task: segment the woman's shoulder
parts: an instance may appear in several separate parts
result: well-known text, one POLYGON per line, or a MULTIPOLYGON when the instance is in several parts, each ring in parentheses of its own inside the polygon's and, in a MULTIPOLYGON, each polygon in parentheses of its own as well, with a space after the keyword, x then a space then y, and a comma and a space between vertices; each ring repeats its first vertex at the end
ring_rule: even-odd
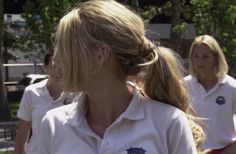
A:
POLYGON ((236 83, 236 79, 229 75, 226 75, 224 79, 229 82, 231 82, 235 84, 236 83))
POLYGON ((227 84, 227 85, 233 88, 236 88, 236 80, 232 77, 228 75, 226 75, 223 80, 222 82, 228 83, 227 84))
POLYGON ((164 133, 173 127, 176 128, 180 127, 186 129, 188 128, 188 122, 186 114, 181 110, 176 107, 173 106, 162 102, 150 99, 147 99, 143 102, 145 117, 146 115, 145 120, 150 122, 148 125, 155 127, 155 129, 159 132, 163 134, 164 133))
POLYGON ((76 110, 76 107, 77 103, 73 102, 70 104, 64 105, 50 110, 48 111, 47 112, 45 116, 45 119, 47 119, 51 121, 52 120, 56 120, 56 119, 61 121, 65 121, 70 114, 76 110))
POLYGON ((152 116, 150 117, 156 118, 160 120, 166 119, 165 120, 169 119, 170 120, 174 120, 180 116, 184 115, 184 112, 178 108, 172 105, 162 102, 148 98, 144 98, 144 103, 143 101, 145 111, 147 115, 152 116))
POLYGON ((41 88, 45 87, 48 79, 47 79, 40 81, 40 82, 29 85, 25 88, 25 92, 34 91, 36 91, 41 88))

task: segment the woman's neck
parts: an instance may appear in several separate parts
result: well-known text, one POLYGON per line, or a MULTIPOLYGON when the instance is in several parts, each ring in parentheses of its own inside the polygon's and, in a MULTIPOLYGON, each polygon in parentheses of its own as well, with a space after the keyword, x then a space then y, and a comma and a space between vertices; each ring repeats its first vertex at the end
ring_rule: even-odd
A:
POLYGON ((89 125, 95 133, 101 137, 102 138, 107 128, 124 112, 127 108, 132 98, 132 93, 128 88, 126 84, 127 83, 119 83, 121 82, 114 83, 114 82, 110 85, 109 86, 109 81, 99 86, 99 88, 94 87, 93 89, 97 89, 91 91, 87 94, 88 96, 88 105, 87 120, 89 125), (107 87, 112 87, 108 89, 107 87))
POLYGON ((199 77, 198 79, 199 83, 201 83, 205 89, 207 91, 211 89, 212 88, 217 84, 218 80, 217 76, 214 76, 206 75, 202 77, 199 77))
POLYGON ((59 84, 58 86, 58 83, 56 83, 52 82, 49 78, 48 80, 46 86, 50 95, 53 99, 54 100, 58 99, 61 95, 62 91, 62 90, 59 84))

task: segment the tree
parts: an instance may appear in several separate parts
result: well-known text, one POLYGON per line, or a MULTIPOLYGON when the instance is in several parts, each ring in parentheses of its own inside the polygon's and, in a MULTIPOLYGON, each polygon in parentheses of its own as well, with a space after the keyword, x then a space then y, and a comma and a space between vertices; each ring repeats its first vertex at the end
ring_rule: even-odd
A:
POLYGON ((183 54, 182 52, 183 52, 181 48, 182 48, 182 41, 181 34, 185 27, 181 27, 182 23, 183 22, 181 17, 183 9, 182 10, 184 1, 182 0, 171 0, 171 9, 173 10, 171 14, 171 41, 172 43, 175 47, 175 49, 178 53, 183 54))
MULTIPOLYGON (((161 16, 165 16, 167 19, 169 16, 170 20, 171 29, 170 34, 170 39, 168 40, 161 40, 161 43, 164 43, 164 45, 171 48, 177 52, 184 57, 186 57, 187 50, 186 46, 189 46, 189 42, 185 39, 183 37, 183 33, 187 28, 188 25, 187 22, 189 18, 189 14, 190 6, 186 1, 187 0, 167 0, 165 1, 151 1, 153 2, 149 3, 149 6, 144 7, 145 9, 140 11, 141 16, 146 20, 146 19, 151 20, 151 18, 161 16)), ((142 0, 138 0, 141 1, 143 1, 142 0)))
POLYGON ((26 33, 20 37, 19 42, 20 40, 22 45, 21 47, 30 54, 31 53, 35 55, 35 51, 39 50, 37 57, 38 56, 43 54, 41 53, 45 53, 48 49, 49 51, 53 49, 54 38, 54 34, 58 23, 60 19, 65 13, 79 2, 78 0, 27 0, 24 6, 24 10, 22 16, 26 21, 26 33))
POLYGON ((225 53, 229 63, 233 68, 233 64, 235 70, 236 66, 236 62, 235 64, 236 56, 236 1, 234 0, 212 0, 208 1, 202 0, 193 0, 191 1, 193 9, 192 15, 193 13, 192 19, 195 25, 197 35, 207 34, 211 35, 216 38, 218 42, 219 42, 225 53))
POLYGON ((0 67, 1 65, 0 70, 0 121, 5 121, 10 119, 11 117, 10 111, 9 111, 7 99, 6 94, 3 78, 2 74, 3 58, 2 48, 3 40, 2 42, 3 38, 3 0, 0 0, 0 67))
MULTIPOLYGON (((32 49, 41 48, 41 52, 43 52, 43 50, 51 48, 53 45, 52 43, 55 31, 58 23, 61 17, 72 8, 77 4, 83 1, 73 0, 26 0, 26 5, 25 3, 24 11, 22 16, 26 21, 26 30, 28 33, 23 36, 22 36, 20 40, 24 42, 19 42, 27 49, 32 49), (36 44, 40 46, 33 46, 36 44)), ((139 4, 139 0, 119 0, 119 1, 128 5, 131 7, 142 16, 146 23, 148 24, 151 18, 156 15, 157 11, 155 10, 155 6, 149 6, 145 8, 141 8, 139 4)))
MULTIPOLYGON (((171 47, 185 57, 188 50, 190 50, 184 46, 190 43, 183 40, 181 36, 183 31, 187 29, 187 21, 193 22, 197 31, 197 35, 204 34, 209 34, 214 36, 220 43, 223 48, 230 63, 236 59, 236 29, 235 25, 236 13, 236 0, 190 0, 191 4, 189 6, 189 0, 173 0, 159 1, 144 7, 140 6, 140 3, 146 0, 119 0, 119 1, 131 6, 141 15, 146 22, 148 24, 152 17, 163 14, 167 16, 171 17, 171 36, 170 40, 171 47)), ((53 48, 52 40, 59 20, 63 15, 80 1, 76 0, 26 0, 23 16, 26 21, 26 29, 24 34, 19 37, 18 41, 21 46, 22 51, 26 51, 28 56, 33 53, 34 57, 37 49, 41 55, 48 49, 53 48)), ((41 56, 36 55, 37 57, 41 56)))
MULTIPOLYGON (((18 46, 16 41, 18 37, 18 33, 16 32, 17 28, 16 29, 17 25, 16 22, 14 22, 4 21, 3 26, 3 52, 3 62, 4 64, 8 64, 8 61, 11 60, 12 60, 16 61, 17 57, 13 55, 14 54, 8 52, 9 48, 10 49, 13 51, 18 46)), ((9 81, 9 71, 8 67, 5 67, 5 81, 9 81)))
MULTIPOLYGON (((60 19, 63 15, 80 1, 76 0, 33 0, 27 0, 24 9, 23 18, 25 18, 27 24, 26 28, 28 33, 21 37, 20 41, 24 41, 20 43, 26 48, 25 51, 30 52, 26 50, 33 50, 33 51, 39 48, 41 49, 40 52, 41 53, 48 49, 52 48, 52 39, 57 25, 60 19)), ((186 28, 186 23, 184 22, 183 15, 186 12, 184 6, 184 0, 170 0, 166 1, 164 5, 159 6, 155 5, 151 5, 143 7, 140 6, 141 0, 118 0, 121 2, 132 7, 135 11, 139 13, 147 24, 149 24, 149 21, 155 16, 161 14, 165 14, 168 16, 172 16, 171 41, 174 47, 174 49, 180 52, 180 49, 182 46, 181 32, 186 28)))

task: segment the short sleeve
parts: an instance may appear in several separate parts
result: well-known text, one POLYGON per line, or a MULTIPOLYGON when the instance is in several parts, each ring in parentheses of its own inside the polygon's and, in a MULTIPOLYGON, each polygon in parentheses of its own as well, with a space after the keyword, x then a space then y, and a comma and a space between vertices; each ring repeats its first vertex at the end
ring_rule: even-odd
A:
POLYGON ((25 90, 22 97, 20 104, 19 109, 17 113, 17 117, 23 120, 27 121, 31 121, 32 104, 32 102, 30 98, 33 97, 29 95, 31 95, 31 91, 29 89, 25 89, 25 90))
POLYGON ((178 116, 168 129, 167 139, 168 145, 168 149, 170 154, 197 154, 197 152, 191 129, 189 125, 189 123, 184 113, 183 113, 178 116))

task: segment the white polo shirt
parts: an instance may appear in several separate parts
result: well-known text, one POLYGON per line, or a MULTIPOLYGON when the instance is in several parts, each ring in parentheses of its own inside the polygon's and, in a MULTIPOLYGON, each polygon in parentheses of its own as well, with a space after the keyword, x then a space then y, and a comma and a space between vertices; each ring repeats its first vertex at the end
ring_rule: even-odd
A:
POLYGON ((46 87, 47 79, 37 83, 29 86, 25 89, 20 105, 19 109, 17 113, 17 117, 20 119, 31 122, 32 130, 32 135, 28 144, 27 145, 26 150, 26 154, 35 154, 36 146, 36 139, 38 136, 38 132, 40 127, 40 123, 43 117, 46 113, 49 110, 63 105, 63 103, 66 104, 68 103, 68 99, 66 99, 62 94, 59 99, 55 100, 51 97, 46 87))
POLYGON ((203 146, 203 149, 217 149, 222 148, 230 144, 231 142, 236 140, 236 131, 234 123, 234 116, 236 112, 236 80, 231 77, 227 75, 221 80, 219 80, 217 84, 211 89, 208 91, 205 90, 203 86, 199 83, 195 77, 190 75, 185 78, 191 99, 192 104, 193 102, 193 107, 199 116, 204 118, 203 123, 205 127, 206 136, 206 140, 203 146))
POLYGON ((95 134, 88 125, 85 116, 87 109, 86 105, 84 102, 84 94, 81 94, 77 103, 72 103, 72 104, 54 109, 48 112, 41 122, 37 154, 197 154, 197 153, 191 130, 187 119, 184 113, 175 107, 143 97, 137 92, 135 92, 131 101, 126 111, 121 114, 105 132, 104 137, 102 138, 95 134))

